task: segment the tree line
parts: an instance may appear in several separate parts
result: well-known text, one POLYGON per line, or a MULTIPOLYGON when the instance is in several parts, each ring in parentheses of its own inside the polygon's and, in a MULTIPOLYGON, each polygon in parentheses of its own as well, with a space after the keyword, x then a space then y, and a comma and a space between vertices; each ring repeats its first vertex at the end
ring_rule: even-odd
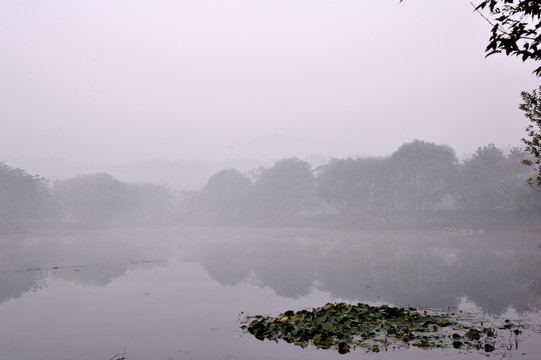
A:
POLYGON ((174 213, 174 194, 166 185, 144 184, 133 184, 120 181, 105 173, 99 173, 87 174, 63 180, 51 181, 37 175, 28 174, 25 170, 11 167, 0 162, 0 231, 20 230, 23 225, 31 223, 51 223, 74 222, 87 225, 139 222, 161 222, 170 220, 174 213))
POLYGON ((391 224, 399 219, 417 223, 425 222, 436 214, 447 214, 447 219, 454 218, 458 221, 470 220, 485 221, 492 215, 495 222, 504 217, 519 218, 523 221, 536 219, 541 209, 541 195, 526 182, 533 170, 521 164, 530 155, 516 147, 506 156, 500 148, 492 144, 481 147, 469 158, 459 162, 452 147, 416 140, 401 146, 388 157, 363 157, 333 158, 326 164, 312 170, 307 162, 294 158, 279 160, 272 167, 245 174, 233 169, 223 170, 212 176, 198 195, 198 212, 216 221, 237 220, 247 220, 267 222, 286 221, 300 217, 325 215, 336 218, 345 223, 357 223, 376 222, 391 224))
POLYGON ((304 219, 333 219, 347 224, 374 222, 391 224, 403 220, 418 223, 433 221, 435 215, 446 214, 447 219, 478 221, 493 216, 496 222, 503 217, 525 221, 539 219, 541 211, 541 194, 526 183, 533 170, 521 163, 529 158, 529 154, 516 147, 507 155, 493 144, 481 147, 469 158, 459 162, 452 147, 416 140, 401 146, 389 156, 332 158, 325 164, 313 169, 308 162, 296 158, 280 159, 272 167, 254 169, 245 173, 232 169, 224 169, 213 175, 200 191, 175 193, 165 185, 125 183, 106 173, 88 174, 53 182, 0 163, 0 226, 7 228, 34 222, 74 222, 91 225, 111 223, 148 223, 190 221, 217 223, 250 224, 292 223, 304 219))

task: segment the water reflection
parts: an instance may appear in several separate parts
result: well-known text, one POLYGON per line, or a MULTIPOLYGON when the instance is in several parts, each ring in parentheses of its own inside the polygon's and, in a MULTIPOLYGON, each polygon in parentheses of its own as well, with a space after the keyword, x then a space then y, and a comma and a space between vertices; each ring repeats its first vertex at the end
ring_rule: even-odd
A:
MULTIPOLYGON (((354 230, 190 228, 105 229, 6 237, 0 238, 0 316, 3 325, 0 329, 0 359, 47 359, 70 358, 73 354, 82 359, 108 359, 127 346, 130 360, 156 358, 184 358, 187 350, 192 358, 215 359, 221 358, 258 359, 266 358, 333 359, 335 354, 281 344, 262 342, 240 333, 239 314, 276 314, 285 310, 320 306, 328 301, 357 301, 392 304, 398 306, 417 305, 443 308, 468 304, 491 314, 500 314, 510 308, 523 312, 539 311, 541 294, 541 250, 537 247, 540 237, 531 233, 487 233, 473 236, 455 236, 441 232, 363 232, 354 230)), ((445 353, 410 350, 405 355, 379 354, 382 359, 430 359, 445 353)), ((533 355, 539 347, 525 337, 525 351, 533 355)))
MULTIPOLYGON (((126 274, 129 269, 156 267, 160 262, 153 259, 164 258, 168 253, 169 248, 165 247, 163 243, 158 246, 151 246, 146 237, 149 233, 143 235, 136 230, 110 230, 108 231, 87 231, 9 236, 1 236, 0 241, 0 301, 19 298, 27 292, 31 290, 35 291, 46 286, 48 279, 62 279, 82 285, 103 286, 109 284, 115 279, 126 274)), ((155 237, 160 232, 153 232, 155 237)))
POLYGON ((363 232, 351 230, 245 229, 172 229, 135 229, 71 232, 14 238, 2 237, 0 244, 0 301, 18 298, 28 291, 36 291, 45 286, 48 278, 61 279, 83 285, 104 286, 133 269, 161 267, 167 261, 181 259, 199 262, 213 279, 224 285, 231 286, 244 283, 271 288, 278 296, 295 299, 308 294, 316 289, 330 293, 333 297, 353 301, 385 302, 398 306, 414 305, 443 308, 457 306, 465 299, 472 301, 482 310, 491 314, 499 314, 511 307, 520 312, 538 311, 540 307, 541 289, 541 251, 537 246, 540 238, 534 233, 505 233, 497 232, 464 236, 438 232, 363 232))
POLYGON ((212 277, 223 285, 233 285, 243 281, 248 281, 259 286, 272 288, 278 296, 296 298, 309 294, 314 287, 328 292, 334 297, 354 301, 386 302, 399 306, 413 305, 444 308, 457 307, 464 298, 474 302, 484 311, 491 314, 499 314, 511 307, 520 313, 539 310, 541 293, 541 252, 537 246, 539 240, 537 234, 518 234, 496 233, 471 236, 458 236, 434 232, 426 233, 405 233, 401 232, 371 233, 321 231, 315 234, 257 234, 257 238, 218 239, 208 242, 199 251, 200 256, 206 256, 202 263, 212 277))

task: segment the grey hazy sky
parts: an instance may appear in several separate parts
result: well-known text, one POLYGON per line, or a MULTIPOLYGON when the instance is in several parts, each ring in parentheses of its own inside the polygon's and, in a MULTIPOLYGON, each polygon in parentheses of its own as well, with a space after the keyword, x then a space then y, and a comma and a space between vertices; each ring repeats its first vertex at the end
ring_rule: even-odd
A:
POLYGON ((385 155, 415 138, 452 146, 460 155, 492 142, 501 147, 519 145, 527 123, 518 109, 521 91, 536 88, 540 82, 531 72, 535 65, 501 55, 483 58, 490 28, 466 0, 407 0, 400 4, 398 0, 229 0, 151 1, 123 0, 59 1, 0 0, 0 156, 33 155, 99 162, 112 162, 154 159, 183 160, 245 157, 267 159, 318 153, 337 157, 360 154, 385 155))

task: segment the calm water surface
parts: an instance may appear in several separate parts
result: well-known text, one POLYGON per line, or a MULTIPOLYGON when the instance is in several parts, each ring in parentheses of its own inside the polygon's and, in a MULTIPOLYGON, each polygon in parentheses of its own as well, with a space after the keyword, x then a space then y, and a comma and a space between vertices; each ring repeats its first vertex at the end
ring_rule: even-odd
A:
POLYGON ((487 359, 482 353, 460 353, 456 350, 429 350, 411 349, 368 354, 357 350, 342 356, 331 350, 304 349, 281 342, 260 341, 240 330, 240 323, 245 315, 261 314, 276 315, 289 309, 296 310, 321 306, 328 302, 363 302, 401 306, 428 306, 453 311, 466 310, 478 313, 496 322, 506 319, 527 321, 529 329, 517 339, 509 338, 509 349, 499 349, 493 358, 541 359, 541 261, 540 236, 536 233, 500 232, 451 233, 442 231, 409 232, 400 231, 323 230, 319 229, 144 228, 67 231, 54 233, 0 237, 0 359, 89 359, 110 360, 115 354, 124 352, 128 360, 183 359, 487 359))

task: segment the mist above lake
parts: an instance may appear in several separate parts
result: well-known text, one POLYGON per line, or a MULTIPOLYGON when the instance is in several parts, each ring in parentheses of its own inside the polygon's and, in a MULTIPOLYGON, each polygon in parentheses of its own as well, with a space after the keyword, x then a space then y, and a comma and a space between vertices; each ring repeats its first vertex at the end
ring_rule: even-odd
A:
POLYGON ((320 359, 368 357, 372 359, 484 359, 490 347, 454 343, 453 348, 421 350, 408 342, 402 351, 386 345, 379 354, 365 354, 358 348, 345 355, 317 348, 315 341, 305 348, 279 341, 260 341, 242 328, 248 316, 280 314, 342 302, 463 314, 501 338, 494 353, 499 358, 537 359, 541 350, 541 198, 536 141, 528 142, 535 106, 527 110, 519 103, 539 82, 527 51, 537 47, 511 38, 511 53, 484 56, 497 45, 497 29, 470 2, 310 0, 228 1, 76 1, 0 1, 0 360, 77 359, 108 360, 195 359, 320 359))
MULTIPOLYGON (((444 309, 472 311, 496 318, 539 319, 541 255, 538 234, 525 232, 489 232, 481 234, 452 234, 441 231, 366 231, 308 228, 137 228, 70 231, 23 235, 16 239, 3 237, 1 245, 0 278, 0 317, 3 322, 0 347, 1 358, 54 359, 76 355, 82 359, 109 358, 126 347, 127 359, 181 358, 184 353, 196 358, 220 358, 230 356, 241 359, 286 357, 305 358, 327 358, 335 356, 332 352, 299 349, 292 345, 258 341, 239 329, 242 314, 275 314, 290 309, 298 310, 318 306, 330 301, 363 302, 401 306, 427 306, 444 309)), ((381 358, 432 358, 444 355, 439 351, 407 351, 385 353, 381 358)), ((526 336, 521 337, 517 354, 524 352, 532 359, 536 350, 526 336)), ((476 358, 475 353, 460 354, 453 350, 444 356, 476 358)))

